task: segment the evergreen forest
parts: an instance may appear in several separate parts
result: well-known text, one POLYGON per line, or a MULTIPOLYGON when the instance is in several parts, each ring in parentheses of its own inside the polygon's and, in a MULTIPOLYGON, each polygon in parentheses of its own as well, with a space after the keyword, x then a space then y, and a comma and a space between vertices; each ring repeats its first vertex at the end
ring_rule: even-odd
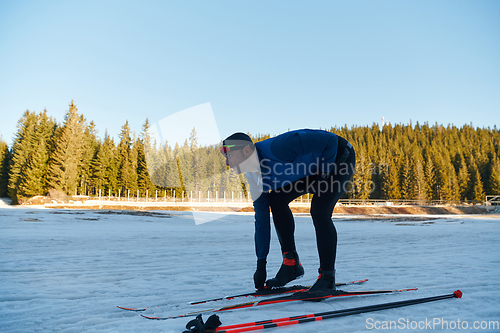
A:
MULTIPOLYGON (((247 196, 245 180, 227 169, 224 159, 216 146, 203 147, 198 144, 195 128, 183 144, 176 143, 173 147, 166 142, 157 142, 151 135, 148 119, 143 125, 141 133, 137 135, 131 131, 128 121, 123 125, 117 141, 106 133, 103 138, 98 137, 95 124, 80 114, 72 101, 62 123, 58 123, 44 111, 39 113, 26 111, 19 120, 12 146, 0 139, 0 197, 10 197, 15 205, 35 196, 77 195, 125 197, 129 196, 152 197, 159 194, 171 197, 224 197, 242 193, 247 196)), ((498 128, 474 128, 471 124, 460 127, 411 123, 407 125, 377 125, 358 127, 332 127, 328 130, 346 139, 354 145, 356 153, 356 169, 350 188, 342 198, 363 200, 376 199, 397 201, 416 200, 422 203, 436 202, 445 203, 478 202, 484 201, 486 195, 500 195, 500 134, 498 128)), ((271 136, 260 134, 252 137, 254 141, 263 140, 271 136)))

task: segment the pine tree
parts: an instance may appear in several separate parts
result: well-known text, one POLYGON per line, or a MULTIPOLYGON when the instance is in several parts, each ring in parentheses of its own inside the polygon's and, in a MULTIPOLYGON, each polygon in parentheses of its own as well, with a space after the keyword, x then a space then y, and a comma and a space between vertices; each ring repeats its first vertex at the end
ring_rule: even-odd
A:
POLYGON ((219 193, 218 195, 226 190, 222 185, 222 179, 221 177, 225 170, 225 162, 222 158, 219 149, 212 147, 207 147, 204 149, 207 153, 207 176, 210 180, 208 190, 214 193, 219 193))
POLYGON ((373 163, 373 172, 372 176, 373 184, 374 188, 370 198, 377 199, 385 199, 384 188, 384 175, 389 173, 388 172, 389 165, 388 161, 389 159, 386 147, 387 147, 387 142, 377 127, 376 131, 377 131, 376 139, 375 148, 371 151, 371 155, 369 156, 373 163))
POLYGON ((119 185, 119 174, 117 152, 117 148, 115 145, 114 141, 110 136, 106 134, 104 141, 101 146, 102 151, 105 158, 104 160, 105 170, 105 185, 107 190, 111 190, 112 193, 119 193, 120 195, 124 195, 124 192, 120 190, 119 185))
POLYGON ((106 154, 103 143, 99 143, 96 153, 94 157, 91 162, 91 166, 90 173, 91 171, 90 184, 87 191, 94 194, 100 189, 107 189, 107 165, 109 158, 106 154))
POLYGON ((455 170, 451 164, 450 164, 449 168, 449 172, 451 176, 450 180, 451 194, 449 198, 448 197, 448 202, 456 204, 460 201, 460 192, 459 188, 458 179, 455 170))
POLYGON ((47 111, 45 110, 37 115, 33 112, 26 111, 18 124, 18 132, 14 141, 15 152, 11 164, 11 171, 9 176, 10 192, 10 196, 16 204, 20 196, 25 197, 44 194, 46 191, 47 167, 38 165, 34 173, 37 174, 39 184, 33 182, 27 182, 24 177, 33 173, 30 169, 34 167, 33 154, 42 155, 46 165, 46 158, 52 149, 50 145, 53 139, 53 135, 56 125, 55 121, 47 116, 47 111), (26 188, 27 184, 33 184, 33 189, 26 188), (24 182, 23 189, 20 193, 20 184, 24 182), (40 151, 40 145, 42 145, 44 151, 40 151), (43 169, 43 173, 39 172, 43 169))
POLYGON ((132 189, 136 194, 138 189, 140 194, 140 196, 145 195, 144 191, 139 190, 138 180, 138 176, 137 172, 138 168, 138 164, 139 146, 136 144, 137 140, 134 133, 133 143, 130 152, 130 160, 132 169, 131 178, 132 189))
POLYGON ((169 173, 167 161, 170 155, 169 152, 169 147, 161 145, 161 143, 156 143, 150 147, 149 152, 146 149, 146 161, 148 165, 150 172, 150 177, 151 181, 155 186, 165 188, 170 187, 170 184, 168 182, 168 173, 169 173))
POLYGON ((165 184, 164 186, 170 189, 171 193, 176 188, 177 193, 179 189, 184 186, 180 179, 181 179, 180 175, 182 175, 182 170, 180 170, 180 165, 179 160, 177 157, 178 143, 173 150, 166 141, 162 149, 162 152, 165 157, 165 166, 163 169, 163 179, 165 179, 165 184))
POLYGON ((401 193, 399 181, 399 168, 397 164, 392 159, 389 163, 388 174, 386 174, 386 178, 384 182, 385 186, 385 190, 386 198, 390 200, 397 200, 401 199, 401 193))
POLYGON ((57 124, 55 120, 51 117, 49 118, 47 114, 47 110, 45 108, 44 111, 37 116, 37 122, 36 131, 38 138, 36 143, 38 146, 38 140, 43 139, 45 143, 47 151, 47 155, 51 155, 55 148, 55 132, 57 128, 57 124))
POLYGON ((43 137, 41 137, 35 150, 33 151, 28 159, 28 163, 24 169, 18 191, 18 196, 27 198, 38 195, 45 195, 47 191, 46 178, 47 174, 48 158, 47 148, 43 137))
POLYGON ((126 122, 122 127, 120 135, 119 134, 120 141, 117 148, 118 184, 119 188, 121 189, 121 193, 125 193, 130 190, 132 194, 135 194, 137 187, 137 175, 135 167, 136 161, 134 158, 132 150, 132 144, 131 131, 127 120, 126 122))
MULTIPOLYGON (((183 191, 189 192, 192 191, 196 191, 195 186, 193 168, 192 160, 193 162, 192 154, 189 145, 188 140, 185 140, 184 145, 180 148, 176 143, 176 147, 174 153, 177 163, 179 169, 180 166, 179 180, 182 174, 182 183, 184 187, 183 191)), ((206 177, 202 177, 202 192, 205 192, 205 189, 208 189, 206 177)))
POLYGON ((144 146, 141 140, 139 138, 135 144, 137 151, 137 179, 138 187, 144 194, 147 191, 150 196, 152 196, 156 189, 156 188, 151 181, 147 164, 144 146))
POLYGON ((467 200, 467 198, 471 198, 469 191, 468 191, 470 180, 469 172, 464 157, 462 156, 461 158, 460 165, 457 177, 458 179, 459 195, 461 200, 467 200))
POLYGON ((415 179, 415 172, 413 162, 407 154, 405 154, 404 160, 402 164, 401 171, 401 195, 402 199, 409 200, 414 199, 415 179))
POLYGON ((116 157, 116 148, 113 140, 106 131, 103 142, 98 144, 96 153, 91 163, 91 174, 90 189, 91 193, 97 194, 101 188, 101 193, 109 193, 118 194, 118 173, 116 157))
POLYGON ((456 181, 455 169, 451 163, 448 153, 445 151, 439 151, 436 160, 436 164, 438 172, 437 183, 439 190, 439 199, 450 202, 455 200, 454 190, 459 187, 456 181))
POLYGON ((481 179, 481 175, 480 174, 479 169, 475 163, 474 162, 472 166, 473 172, 473 177, 472 181, 473 187, 473 199, 476 201, 484 201, 485 197, 483 186, 481 179))
POLYGON ((427 193, 426 189, 427 187, 424 166, 422 157, 419 151, 415 155, 416 163, 415 161, 414 176, 415 174, 414 181, 415 179, 414 186, 414 199, 422 202, 427 200, 427 193))
POLYGON ((353 177, 353 185, 354 189, 353 198, 364 200, 368 200, 373 189, 372 185, 373 186, 371 178, 373 171, 373 167, 364 145, 360 145, 355 149, 358 153, 355 168, 355 173, 353 177))
POLYGON ((55 148, 54 153, 50 156, 49 167, 49 175, 48 179, 49 187, 57 191, 70 195, 75 194, 78 181, 79 171, 82 161, 84 135, 85 121, 78 113, 76 106, 72 101, 69 106, 69 109, 65 115, 65 119, 56 139, 55 148))
MULTIPOLYGON (((89 125, 85 128, 83 137, 82 146, 82 153, 81 164, 80 164, 78 177, 79 179, 78 183, 78 187, 79 193, 86 195, 88 190, 89 186, 91 186, 91 177, 92 161, 95 157, 97 153, 97 149, 99 144, 97 137, 97 133, 96 126, 92 120, 89 125)), ((82 115, 81 119, 82 123, 85 123, 85 120, 82 115)))
POLYGON ((154 169, 150 169, 148 161, 154 163, 151 158, 148 158, 147 153, 152 151, 152 144, 150 134, 150 127, 149 120, 146 118, 141 135, 141 139, 137 141, 138 147, 137 167, 138 181, 139 186, 144 190, 147 190, 151 197, 157 189, 152 181, 150 176, 153 172, 154 169))
POLYGON ((426 171, 425 169, 427 187, 426 188, 426 193, 428 198, 434 200, 438 200, 439 198, 439 192, 436 173, 433 160, 429 157, 426 164, 426 171))
POLYGON ((37 120, 36 114, 27 110, 18 122, 17 127, 17 132, 14 139, 12 150, 12 157, 9 168, 8 194, 11 199, 13 204, 18 204, 18 191, 22 178, 22 172, 28 163, 28 159, 33 150, 32 146, 37 120))
POLYGON ((192 169, 193 190, 198 191, 202 189, 203 179, 206 183, 206 177, 204 167, 203 167, 206 162, 207 158, 207 154, 206 150, 200 148, 198 143, 197 133, 194 126, 190 134, 189 143, 190 152, 192 169))
POLYGON ((11 154, 9 149, 7 143, 0 138, 0 197, 7 197, 8 195, 9 168, 10 166, 11 154))
POLYGON ((159 164, 157 160, 158 155, 157 146, 155 139, 151 137, 152 133, 154 136, 154 132, 151 130, 151 126, 147 118, 144 124, 141 135, 141 140, 144 150, 144 154, 145 162, 147 166, 150 179, 150 182, 152 182, 151 177, 154 173, 159 164))
POLYGON ((185 184, 182 169, 183 171, 179 157, 177 157, 176 160, 177 168, 179 175, 180 188, 176 188, 177 192, 174 196, 175 197, 179 197, 180 191, 183 191, 180 193, 184 193, 186 192, 186 188, 185 184))
POLYGON ((499 159, 495 157, 490 175, 489 180, 490 191, 489 194, 494 195, 500 195, 500 161, 499 159))

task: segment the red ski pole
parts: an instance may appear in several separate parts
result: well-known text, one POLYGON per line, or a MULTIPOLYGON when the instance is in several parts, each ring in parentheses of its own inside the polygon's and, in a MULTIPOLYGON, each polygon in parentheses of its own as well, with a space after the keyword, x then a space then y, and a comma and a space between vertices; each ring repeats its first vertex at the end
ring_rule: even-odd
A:
POLYGON ((402 301, 372 305, 368 306, 338 310, 314 314, 309 314, 291 317, 273 319, 255 322, 224 326, 218 327, 215 332, 220 333, 236 333, 253 331, 277 327, 286 326, 327 319, 364 313, 383 310, 430 302, 451 298, 461 298, 463 293, 459 290, 458 290, 451 294, 415 299, 406 300, 402 301))

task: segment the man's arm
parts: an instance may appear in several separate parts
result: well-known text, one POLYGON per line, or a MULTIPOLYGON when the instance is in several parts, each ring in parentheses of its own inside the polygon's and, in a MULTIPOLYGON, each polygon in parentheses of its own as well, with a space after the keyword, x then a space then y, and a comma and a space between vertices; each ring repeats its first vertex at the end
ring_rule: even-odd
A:
POLYGON ((257 258, 257 268, 254 274, 254 280, 255 288, 259 290, 263 288, 267 277, 266 266, 266 259, 269 251, 270 243, 270 224, 269 201, 269 192, 263 192, 258 199, 254 201, 255 220, 255 246, 257 258))
POLYGON ((256 254, 258 259, 265 259, 269 252, 271 235, 270 222, 269 199, 269 193, 263 192, 258 199, 253 202, 254 209, 255 213, 255 246, 256 254))

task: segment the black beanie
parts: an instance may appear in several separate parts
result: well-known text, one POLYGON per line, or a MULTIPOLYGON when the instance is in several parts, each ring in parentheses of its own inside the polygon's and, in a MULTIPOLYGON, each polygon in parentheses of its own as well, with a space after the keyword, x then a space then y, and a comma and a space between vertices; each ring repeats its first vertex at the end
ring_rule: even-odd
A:
POLYGON ((233 144, 236 142, 238 142, 238 144, 244 144, 246 140, 251 145, 253 145, 252 139, 247 134, 240 132, 238 132, 233 134, 228 137, 223 141, 223 145, 228 144, 233 144))

